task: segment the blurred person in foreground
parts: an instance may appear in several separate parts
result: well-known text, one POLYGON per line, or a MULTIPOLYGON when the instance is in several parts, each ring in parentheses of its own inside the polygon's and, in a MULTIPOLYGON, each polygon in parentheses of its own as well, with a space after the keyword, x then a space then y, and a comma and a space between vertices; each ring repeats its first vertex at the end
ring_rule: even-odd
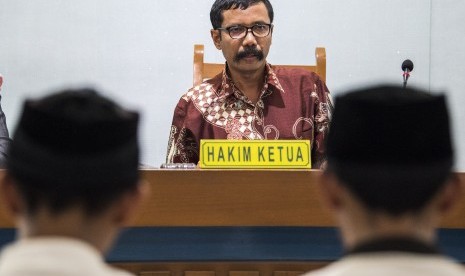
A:
POLYGON ((13 215, 17 228, 17 240, 4 248, 0 256, 0 275, 88 275, 130 275, 129 273, 110 267, 104 261, 103 255, 110 247, 118 234, 118 230, 130 220, 146 191, 146 184, 140 181, 138 172, 139 150, 137 135, 139 117, 138 113, 127 111, 91 89, 61 91, 38 100, 27 100, 24 104, 21 116, 9 150, 6 174, 0 185, 0 193, 7 208, 13 215))
POLYGON ((453 260, 439 253, 436 241, 436 233, 441 217, 451 209, 460 197, 460 184, 456 176, 451 171, 453 164, 453 153, 446 100, 444 95, 432 95, 419 90, 387 86, 380 86, 351 92, 337 98, 335 102, 335 110, 327 141, 328 162, 320 183, 323 199, 331 208, 340 227, 343 243, 346 253, 343 258, 322 269, 305 274, 309 276, 375 275, 379 276, 390 275, 465 275, 465 268, 453 260))

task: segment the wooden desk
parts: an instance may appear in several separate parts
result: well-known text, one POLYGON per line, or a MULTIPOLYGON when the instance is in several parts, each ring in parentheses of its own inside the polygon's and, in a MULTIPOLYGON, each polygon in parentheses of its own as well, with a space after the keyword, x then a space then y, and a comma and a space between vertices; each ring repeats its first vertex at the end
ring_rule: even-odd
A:
MULTIPOLYGON (((132 226, 336 226, 331 215, 321 203, 320 195, 315 184, 320 172, 313 170, 141 170, 144 179, 150 183, 151 195, 132 226)), ((457 207, 442 223, 443 228, 465 228, 465 192, 463 198, 457 207)), ((0 227, 13 227, 13 222, 2 206, 0 210, 0 227)), ((458 173, 461 183, 465 186, 465 173, 458 173)), ((1 178, 4 171, 0 171, 1 178)))
MULTIPOLYGON (((329 212, 320 206, 319 194, 314 184, 320 172, 304 170, 285 171, 245 170, 146 170, 142 171, 143 178, 150 183, 151 194, 148 200, 143 206, 138 217, 131 226, 330 226, 334 225, 329 212)), ((13 222, 2 208, 0 215, 0 227, 13 227, 13 222)))

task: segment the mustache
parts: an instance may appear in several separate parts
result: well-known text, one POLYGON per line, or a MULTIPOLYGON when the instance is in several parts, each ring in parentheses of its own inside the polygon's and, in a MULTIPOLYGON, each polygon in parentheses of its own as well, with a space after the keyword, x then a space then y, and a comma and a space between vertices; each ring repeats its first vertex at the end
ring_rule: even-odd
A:
POLYGON ((264 57, 264 55, 262 51, 257 49, 256 47, 245 47, 244 50, 236 54, 234 61, 237 62, 246 57, 251 56, 255 56, 258 60, 262 60, 264 57))

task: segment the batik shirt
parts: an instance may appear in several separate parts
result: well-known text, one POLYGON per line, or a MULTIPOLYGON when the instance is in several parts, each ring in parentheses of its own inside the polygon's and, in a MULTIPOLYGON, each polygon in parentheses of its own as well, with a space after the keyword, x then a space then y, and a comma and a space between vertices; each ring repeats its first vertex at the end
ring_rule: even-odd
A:
POLYGON ((319 168, 325 159, 324 139, 327 133, 331 116, 332 106, 329 92, 324 82, 315 74, 302 69, 294 69, 275 67, 267 64, 265 71, 265 81, 258 101, 254 104, 236 87, 229 75, 226 63, 225 70, 213 78, 205 81, 199 85, 192 88, 182 96, 175 109, 169 139, 167 158, 167 163, 197 163, 199 159, 199 147, 201 139, 227 139, 236 140, 247 139, 251 140, 262 139, 309 139, 311 143, 312 168, 319 168))

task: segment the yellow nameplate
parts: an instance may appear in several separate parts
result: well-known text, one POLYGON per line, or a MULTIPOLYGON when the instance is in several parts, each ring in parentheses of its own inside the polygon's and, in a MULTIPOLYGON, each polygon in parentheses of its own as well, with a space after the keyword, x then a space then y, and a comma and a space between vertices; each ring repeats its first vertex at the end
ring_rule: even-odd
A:
POLYGON ((209 139, 202 139, 200 145, 200 168, 303 168, 307 169, 311 168, 310 145, 310 140, 231 140, 209 139))

